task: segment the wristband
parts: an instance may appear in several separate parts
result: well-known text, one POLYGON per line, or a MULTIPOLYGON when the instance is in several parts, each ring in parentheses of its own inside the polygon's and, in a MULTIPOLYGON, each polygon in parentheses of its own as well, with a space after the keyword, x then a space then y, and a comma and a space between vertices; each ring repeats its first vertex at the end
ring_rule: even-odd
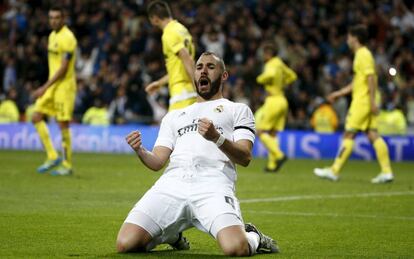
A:
POLYGON ((215 144, 218 146, 216 147, 218 147, 222 146, 226 139, 221 133, 218 139, 215 144))

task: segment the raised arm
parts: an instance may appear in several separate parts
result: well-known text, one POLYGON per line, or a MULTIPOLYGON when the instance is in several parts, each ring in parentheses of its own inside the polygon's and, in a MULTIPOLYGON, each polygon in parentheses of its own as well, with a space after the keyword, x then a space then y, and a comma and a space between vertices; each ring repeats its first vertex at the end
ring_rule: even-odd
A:
POLYGON ((142 142, 141 133, 138 131, 133 131, 127 135, 126 140, 127 142, 135 152, 139 158, 145 166, 152 170, 157 171, 163 168, 165 164, 168 160, 172 150, 166 147, 160 146, 155 146, 152 151, 148 151, 142 146, 142 142))
POLYGON ((192 84, 194 81, 194 69, 195 71, 194 65, 194 61, 193 59, 186 48, 182 48, 177 54, 183 63, 185 69, 189 78, 190 78, 192 84))

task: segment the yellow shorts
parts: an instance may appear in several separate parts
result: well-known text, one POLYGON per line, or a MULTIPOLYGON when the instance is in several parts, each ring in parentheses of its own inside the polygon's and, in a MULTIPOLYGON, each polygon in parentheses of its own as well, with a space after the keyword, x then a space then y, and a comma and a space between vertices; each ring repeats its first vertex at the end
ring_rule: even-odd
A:
POLYGON ((195 98, 191 98, 187 99, 180 101, 174 103, 169 106, 169 111, 184 108, 196 102, 197 99, 195 98))
POLYGON ((169 111, 184 108, 196 102, 197 93, 195 92, 193 84, 189 82, 179 82, 181 83, 177 83, 174 85, 169 87, 169 91, 170 95, 169 111))
POLYGON ((285 126, 288 109, 288 102, 284 96, 268 96, 265 100, 263 106, 258 109, 255 114, 256 126, 257 130, 264 130, 268 131, 271 130, 282 131, 285 126))
POLYGON ((76 83, 65 83, 63 84, 55 85, 51 87, 40 97, 36 100, 35 105, 34 111, 49 115, 55 117, 57 121, 71 121, 73 113, 76 94, 76 83))
POLYGON ((377 128, 377 119, 378 115, 376 115, 372 114, 371 110, 369 105, 357 105, 353 103, 352 102, 346 118, 345 128, 347 132, 348 131, 355 132, 359 131, 376 130, 377 128))

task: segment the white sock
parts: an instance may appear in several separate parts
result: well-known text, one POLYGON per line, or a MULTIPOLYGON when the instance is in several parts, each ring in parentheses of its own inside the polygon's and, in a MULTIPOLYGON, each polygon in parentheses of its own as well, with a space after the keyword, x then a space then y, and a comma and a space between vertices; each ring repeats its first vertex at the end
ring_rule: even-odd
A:
POLYGON ((254 232, 246 232, 246 234, 248 242, 250 249, 250 251, 251 255, 255 254, 257 249, 259 245, 260 238, 258 234, 254 232))

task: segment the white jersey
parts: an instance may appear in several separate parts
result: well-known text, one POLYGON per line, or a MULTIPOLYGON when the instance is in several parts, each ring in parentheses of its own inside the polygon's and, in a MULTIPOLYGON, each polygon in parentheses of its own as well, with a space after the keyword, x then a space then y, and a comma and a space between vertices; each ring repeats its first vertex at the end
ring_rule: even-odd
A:
POLYGON ((195 103, 185 108, 169 112, 162 120, 158 137, 154 146, 163 146, 172 150, 170 158, 170 162, 164 174, 173 173, 180 173, 180 171, 174 171, 174 169, 187 168, 191 166, 195 166, 200 169, 196 173, 207 175, 219 171, 225 174, 233 183, 236 179, 236 172, 234 163, 212 142, 207 140, 198 133, 198 120, 202 118, 206 118, 212 121, 219 133, 223 135, 226 139, 234 141, 245 139, 254 143, 255 135, 255 128, 254 117, 249 107, 241 103, 235 103, 223 98, 217 100, 195 103))

